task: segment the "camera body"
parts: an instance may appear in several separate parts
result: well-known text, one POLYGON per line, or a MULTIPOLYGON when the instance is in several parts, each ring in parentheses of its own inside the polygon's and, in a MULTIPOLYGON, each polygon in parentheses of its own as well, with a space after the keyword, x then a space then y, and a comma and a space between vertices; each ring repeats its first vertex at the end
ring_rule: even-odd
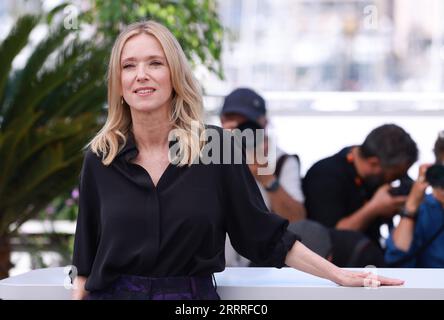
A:
MULTIPOLYGON (((427 169, 425 176, 426 181, 434 188, 440 188, 444 189, 444 164, 435 164, 427 169)), ((409 194, 414 182, 410 177, 404 177, 395 181, 389 191, 392 196, 405 196, 409 194)))
POLYGON ((413 186, 414 182, 410 177, 407 176, 393 182, 391 189, 390 187, 389 193, 393 196, 407 196, 410 192, 413 186))
POLYGON ((255 121, 248 120, 238 125, 237 129, 240 134, 239 138, 241 138, 243 146, 248 150, 255 150, 259 146, 263 144, 265 136, 264 133, 263 128, 255 121), (251 134, 250 136, 246 135, 242 137, 248 130, 251 134))

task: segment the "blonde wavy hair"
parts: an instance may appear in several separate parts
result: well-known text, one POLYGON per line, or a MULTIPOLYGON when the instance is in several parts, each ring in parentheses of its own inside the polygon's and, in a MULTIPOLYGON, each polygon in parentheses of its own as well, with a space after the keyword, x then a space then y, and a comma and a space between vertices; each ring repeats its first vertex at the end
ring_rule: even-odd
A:
POLYGON ((109 165, 124 146, 132 129, 131 111, 120 95, 121 89, 121 53, 127 40, 137 35, 144 33, 155 37, 159 42, 164 52, 170 69, 173 94, 171 109, 171 122, 173 126, 174 135, 177 141, 180 154, 179 166, 190 165, 198 158, 203 145, 199 134, 204 132, 202 95, 199 84, 193 75, 182 48, 172 33, 164 26, 154 21, 133 23, 120 33, 113 46, 108 68, 108 112, 107 119, 104 125, 94 138, 87 144, 86 148, 90 147, 95 154, 102 157, 103 165, 109 165), (198 134, 191 129, 198 127, 198 134))

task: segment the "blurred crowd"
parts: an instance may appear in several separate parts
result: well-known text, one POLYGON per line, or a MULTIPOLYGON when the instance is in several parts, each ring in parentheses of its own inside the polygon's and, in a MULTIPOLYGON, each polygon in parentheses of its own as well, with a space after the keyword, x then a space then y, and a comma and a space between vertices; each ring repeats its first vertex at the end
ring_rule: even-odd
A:
MULTIPOLYGON (((321 256, 342 267, 403 267, 444 268, 444 130, 438 133, 434 146, 435 163, 420 164, 418 175, 414 177, 408 176, 408 170, 418 159, 418 146, 407 131, 394 124, 384 124, 372 130, 360 145, 345 146, 336 153, 315 163, 302 178, 300 171, 300 160, 305 155, 287 154, 278 146, 272 146, 267 136, 267 120, 266 100, 250 88, 238 88, 226 96, 220 114, 221 125, 226 129, 239 131, 264 129, 266 139, 245 145, 246 153, 258 154, 259 149, 269 157, 268 161, 274 164, 272 173, 262 175, 259 169, 269 164, 253 160, 249 167, 266 204, 270 211, 289 220, 288 229, 300 236, 304 244, 321 256), (390 236, 386 239, 381 236, 381 225, 388 225, 390 236), (274 152, 269 152, 271 145, 274 152)), ((226 266, 257 266, 236 252, 227 238, 226 249, 226 266)))

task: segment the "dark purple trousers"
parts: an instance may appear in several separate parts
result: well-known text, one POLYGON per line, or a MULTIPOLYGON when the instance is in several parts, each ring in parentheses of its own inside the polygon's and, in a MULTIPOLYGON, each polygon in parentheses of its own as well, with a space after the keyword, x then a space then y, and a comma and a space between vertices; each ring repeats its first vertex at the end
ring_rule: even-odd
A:
POLYGON ((212 281, 212 276, 172 277, 157 278, 129 275, 121 275, 118 279, 107 288, 103 290, 96 291, 92 291, 86 296, 85 300, 221 300, 212 281))

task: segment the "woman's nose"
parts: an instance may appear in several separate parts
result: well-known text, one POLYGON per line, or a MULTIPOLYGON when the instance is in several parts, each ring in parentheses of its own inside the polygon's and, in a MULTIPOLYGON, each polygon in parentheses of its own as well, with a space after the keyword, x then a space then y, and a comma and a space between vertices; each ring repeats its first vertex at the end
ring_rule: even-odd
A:
POLYGON ((148 71, 144 64, 140 64, 137 69, 137 79, 135 79, 139 81, 148 80, 149 78, 148 71))

